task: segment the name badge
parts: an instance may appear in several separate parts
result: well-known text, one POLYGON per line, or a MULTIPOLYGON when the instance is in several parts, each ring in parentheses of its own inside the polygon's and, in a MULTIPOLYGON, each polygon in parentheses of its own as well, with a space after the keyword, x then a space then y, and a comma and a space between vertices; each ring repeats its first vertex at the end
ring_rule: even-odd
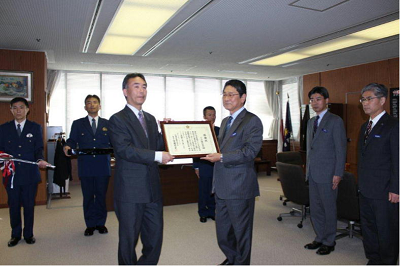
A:
POLYGON ((374 135, 375 138, 381 138, 381 135, 374 135))
POLYGON ((25 136, 28 138, 32 138, 33 136, 33 134, 29 133, 25 136))

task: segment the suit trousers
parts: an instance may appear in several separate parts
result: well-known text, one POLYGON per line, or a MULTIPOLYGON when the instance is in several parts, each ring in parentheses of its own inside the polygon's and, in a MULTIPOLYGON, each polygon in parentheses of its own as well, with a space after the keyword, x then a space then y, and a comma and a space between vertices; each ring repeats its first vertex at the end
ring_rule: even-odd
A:
POLYGON ((83 197, 83 207, 85 222, 87 227, 104 226, 106 221, 107 216, 106 201, 106 196, 109 180, 109 176, 96 176, 92 177, 81 177, 81 186, 83 197))
POLYGON ((310 175, 309 182, 310 206, 310 213, 311 219, 316 235, 315 241, 316 241, 328 246, 332 246, 335 245, 335 241, 337 226, 337 209, 336 205, 338 189, 332 190, 332 183, 316 183, 310 175))
POLYGON ((389 264, 393 265, 397 264, 399 252, 399 203, 394 204, 389 202, 387 199, 369 199, 360 194, 360 214, 364 248, 366 256, 370 261, 370 263, 377 264, 389 264))
POLYGON ((252 242, 252 237, 255 202, 255 198, 247 199, 237 199, 229 200, 221 199, 215 194, 216 204, 216 228, 218 245, 230 263, 237 265, 250 265, 252 242))
POLYGON ((198 212, 200 217, 207 217, 211 216, 214 217, 215 215, 215 199, 213 194, 212 193, 212 187, 213 175, 202 175, 200 171, 199 186, 199 191, 198 208, 198 212))
POLYGON ((158 263, 161 251, 163 236, 163 208, 162 199, 151 203, 131 203, 114 200, 115 210, 119 223, 119 235, 118 258, 119 265, 131 265, 135 264, 144 265, 155 265, 158 263), (138 260, 135 249, 140 235, 143 246, 141 257, 138 260))
POLYGON ((9 187, 7 187, 8 201, 10 217, 10 222, 12 230, 11 237, 21 238, 22 232, 21 204, 23 208, 24 220, 24 224, 23 235, 25 239, 33 236, 34 215, 34 211, 35 199, 38 184, 36 182, 35 184, 23 185, 17 185, 12 189, 9 187))

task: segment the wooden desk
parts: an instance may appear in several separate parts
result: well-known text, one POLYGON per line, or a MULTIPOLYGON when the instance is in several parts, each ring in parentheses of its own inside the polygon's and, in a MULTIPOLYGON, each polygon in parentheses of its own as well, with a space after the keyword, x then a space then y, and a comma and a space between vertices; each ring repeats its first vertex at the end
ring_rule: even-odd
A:
MULTIPOLYGON (((160 165, 159 167, 162 190, 163 198, 163 206, 185 204, 190 203, 194 203, 198 202, 198 179, 191 165, 160 165)), ((114 204, 113 200, 114 190, 114 175, 115 171, 112 167, 112 171, 106 197, 106 201, 107 211, 114 211, 114 204)))

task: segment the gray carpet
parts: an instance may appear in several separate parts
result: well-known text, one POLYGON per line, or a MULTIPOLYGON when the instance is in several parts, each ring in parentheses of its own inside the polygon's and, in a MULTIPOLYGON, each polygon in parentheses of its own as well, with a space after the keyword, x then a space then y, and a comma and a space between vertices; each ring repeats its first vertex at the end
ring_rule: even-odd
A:
MULTIPOLYGON (((54 264, 93 265, 91 264, 106 265, 117 264, 118 228, 118 222, 114 212, 109 212, 106 226, 110 229, 108 235, 101 235, 96 232, 92 237, 85 237, 83 233, 85 228, 83 217, 81 190, 79 185, 70 185, 71 199, 52 200, 52 209, 46 209, 46 206, 37 206, 35 210, 35 222, 34 233, 37 240, 36 244, 29 245, 22 241, 16 246, 11 248, 7 247, 7 243, 10 237, 10 230, 8 209, 0 209, 0 264, 19 265, 25 264, 44 265, 54 264)), ((309 218, 305 221, 302 229, 297 228, 298 218, 285 218, 280 223, 276 218, 280 213, 288 211, 292 205, 283 206, 278 196, 282 193, 275 171, 270 178, 260 173, 259 180, 261 191, 261 197, 256 200, 255 220, 253 236, 252 264, 263 265, 291 265, 295 264, 304 265, 337 265, 364 264, 368 261, 365 258, 361 240, 348 237, 338 240, 335 251, 327 256, 321 256, 312 251, 302 247, 313 240, 314 234, 309 218)), ((204 224, 200 223, 197 213, 197 204, 185 204, 187 205, 169 206, 164 208, 164 239, 162 252, 159 264, 166 265, 215 265, 220 263, 225 259, 216 242, 215 222, 211 220, 204 224)), ((140 252, 142 244, 139 243, 136 250, 140 252)), ((339 223, 340 228, 346 225, 339 223)))

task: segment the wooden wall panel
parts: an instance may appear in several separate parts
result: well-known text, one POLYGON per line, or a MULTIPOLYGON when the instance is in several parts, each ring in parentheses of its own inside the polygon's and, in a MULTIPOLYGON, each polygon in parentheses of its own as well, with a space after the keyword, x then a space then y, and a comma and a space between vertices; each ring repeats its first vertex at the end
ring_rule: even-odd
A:
MULTIPOLYGON (((349 171, 356 173, 357 159, 357 145, 359 130, 361 126, 368 118, 364 113, 359 102, 360 96, 360 92, 364 86, 372 82, 380 83, 390 88, 399 87, 399 58, 396 58, 387 60, 345 68, 308 75, 304 76, 303 81, 307 81, 303 85, 303 95, 305 100, 308 99, 308 92, 316 85, 324 86, 329 90, 331 103, 347 103, 346 118, 347 116, 346 131, 349 141, 347 151, 347 162, 350 163, 349 171), (320 77, 320 83, 316 84, 318 74, 320 77)), ((385 105, 386 111, 389 111, 389 100, 385 105)))
MULTIPOLYGON (((45 101, 46 95, 45 91, 46 83, 47 63, 45 53, 41 52, 20 51, 14 50, 0 50, 0 70, 13 71, 28 71, 33 72, 33 83, 32 88, 33 102, 30 103, 30 112, 28 115, 28 119, 34 121, 42 126, 45 148, 45 158, 46 156, 46 121, 45 119, 46 105, 45 101)), ((36 200, 36 204, 46 204, 47 193, 46 192, 46 179, 47 175, 46 171, 41 170, 41 175, 42 181, 39 185, 36 200)), ((0 102, 0 124, 12 120, 13 118, 9 108, 9 102, 0 102)), ((0 207, 7 207, 7 194, 2 184, 0 187, 0 207)))
POLYGON ((301 104, 308 104, 309 100, 308 99, 308 92, 313 88, 316 86, 320 86, 320 80, 321 74, 319 73, 314 73, 316 74, 305 75, 303 78, 303 103, 301 104))

